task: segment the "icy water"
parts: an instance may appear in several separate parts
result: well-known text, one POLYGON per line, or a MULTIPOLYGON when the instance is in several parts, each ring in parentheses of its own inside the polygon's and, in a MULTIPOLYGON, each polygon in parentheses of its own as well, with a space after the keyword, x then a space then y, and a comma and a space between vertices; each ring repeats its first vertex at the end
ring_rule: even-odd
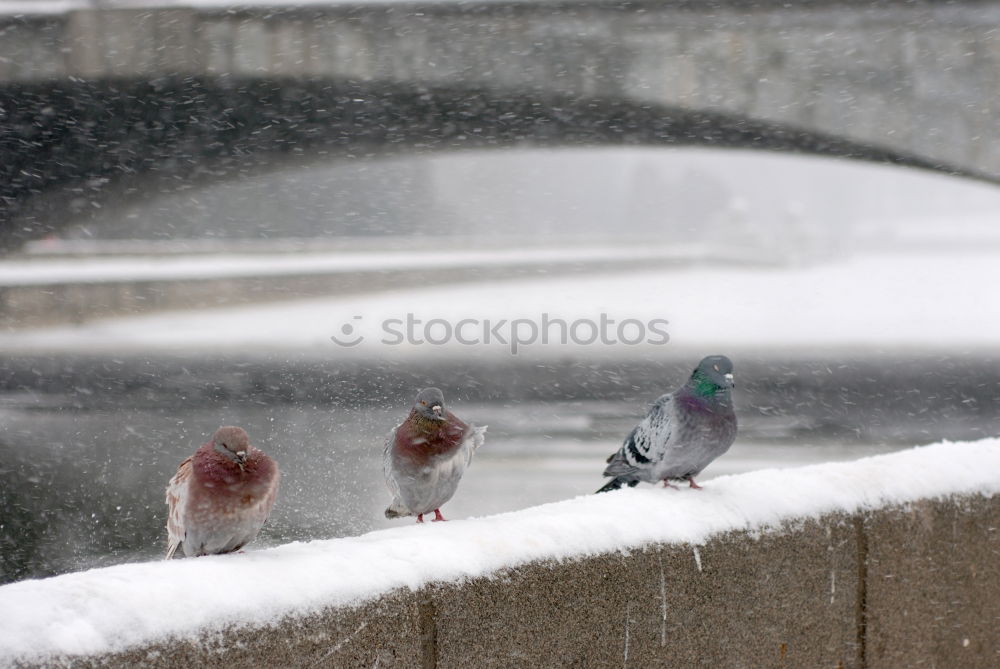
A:
MULTIPOLYGON (((408 388, 428 373, 420 369, 378 398, 374 389, 387 385, 376 375, 326 370, 326 377, 313 365, 284 371, 296 383, 248 390, 246 384, 267 362, 254 363, 233 372, 229 384, 205 361, 107 363, 80 360, 58 361, 6 361, 7 385, 0 393, 0 583, 129 561, 155 559, 164 552, 166 507, 163 498, 164 486, 179 464, 221 424, 242 424, 255 444, 277 459, 283 475, 276 511, 251 550, 286 542, 340 537, 414 521, 383 519, 388 497, 380 472, 384 434, 406 414, 408 388), (335 378, 341 395, 324 394, 321 379, 335 378), (210 395, 192 395, 191 388, 204 387, 208 378, 214 379, 210 395)), ((993 431, 1000 364, 975 358, 895 361, 890 367, 898 387, 888 389, 880 378, 885 361, 853 361, 838 375, 826 363, 745 361, 737 397, 742 433, 731 451, 705 471, 699 481, 710 485, 713 477, 759 469, 855 458, 946 438, 978 438, 993 431)), ((601 380, 576 388, 566 367, 514 373, 521 386, 493 373, 491 377, 505 392, 468 392, 450 405, 465 420, 489 425, 488 439, 444 514, 454 520, 503 512, 591 493, 601 485, 603 463, 661 388, 662 378, 678 379, 676 368, 649 371, 649 364, 593 366, 585 374, 601 380), (546 390, 542 380, 561 379, 546 390)), ((464 370, 471 375, 490 378, 488 372, 464 370)))

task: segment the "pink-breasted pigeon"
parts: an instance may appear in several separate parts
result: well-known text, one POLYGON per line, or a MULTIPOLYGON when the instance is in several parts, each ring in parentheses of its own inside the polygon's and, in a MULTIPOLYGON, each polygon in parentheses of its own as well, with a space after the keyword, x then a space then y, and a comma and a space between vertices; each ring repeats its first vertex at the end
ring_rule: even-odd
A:
POLYGON ((217 429, 211 440, 182 462, 166 488, 168 546, 166 559, 171 559, 180 548, 187 557, 234 552, 254 539, 267 519, 275 502, 280 476, 276 463, 262 451, 250 445, 247 433, 240 427, 227 426, 217 429))
POLYGON ((419 391, 412 409, 404 421, 390 432, 385 446, 383 463, 386 482, 393 500, 385 512, 387 519, 415 515, 418 522, 423 522, 423 515, 433 511, 436 521, 444 520, 439 508, 451 499, 476 449, 484 443, 486 427, 477 427, 467 424, 446 409, 442 392, 436 388, 427 388, 419 391))

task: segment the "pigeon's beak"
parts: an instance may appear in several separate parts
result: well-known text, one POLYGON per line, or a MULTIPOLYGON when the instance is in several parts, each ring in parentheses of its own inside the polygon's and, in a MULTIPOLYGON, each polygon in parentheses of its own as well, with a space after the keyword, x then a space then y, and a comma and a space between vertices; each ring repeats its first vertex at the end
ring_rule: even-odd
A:
POLYGON ((735 388, 734 376, 731 372, 724 375, 724 378, 730 388, 735 388))
POLYGON ((240 468, 243 468, 247 460, 247 455, 246 451, 239 451, 235 453, 236 457, 236 461, 240 468))
POLYGON ((442 417, 443 411, 443 407, 440 405, 432 405, 431 409, 435 416, 439 418, 442 417))

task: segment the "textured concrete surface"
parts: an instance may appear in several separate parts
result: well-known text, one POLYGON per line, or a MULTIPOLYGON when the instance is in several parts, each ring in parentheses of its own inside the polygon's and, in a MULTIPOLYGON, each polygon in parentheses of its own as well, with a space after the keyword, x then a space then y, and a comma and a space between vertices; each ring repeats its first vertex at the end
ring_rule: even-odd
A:
POLYGON ((500 578, 441 588, 434 597, 438 619, 437 667, 571 666, 576 667, 637 666, 787 667, 856 666, 855 635, 857 578, 854 531, 847 519, 834 516, 819 523, 809 522, 787 534, 750 537, 741 533, 725 535, 704 546, 661 546, 630 554, 595 557, 564 565, 534 565, 505 574, 500 578))
POLYGON ((874 514, 864 519, 867 548, 866 610, 867 614, 865 655, 868 667, 1000 668, 1000 501, 971 498, 952 504, 926 501, 904 510, 874 514))
POLYGON ((240 667, 418 667, 423 645, 417 621, 420 615, 419 596, 406 592, 387 595, 378 600, 356 608, 337 609, 290 619, 278 626, 262 629, 233 627, 221 633, 207 634, 200 640, 156 645, 110 656, 48 663, 39 666, 171 668, 176 667, 203 667, 207 669, 228 669, 240 667))
POLYGON ((558 563, 532 564, 463 583, 434 584, 416 592, 397 591, 365 605, 294 617, 265 630, 234 628, 204 638, 65 664, 83 667, 440 667, 675 667, 756 668, 995 667, 1000 665, 1000 558, 1000 499, 961 498, 848 515, 836 514, 763 533, 732 532, 699 546, 667 545, 558 563))

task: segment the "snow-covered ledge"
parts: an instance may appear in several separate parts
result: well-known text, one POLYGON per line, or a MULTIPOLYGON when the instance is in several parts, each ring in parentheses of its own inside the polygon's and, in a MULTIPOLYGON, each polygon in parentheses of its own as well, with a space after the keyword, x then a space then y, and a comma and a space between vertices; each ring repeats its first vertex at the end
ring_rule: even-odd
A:
POLYGON ((1000 602, 1000 438, 970 443, 944 443, 851 462, 755 472, 709 480, 702 491, 641 488, 579 498, 487 518, 401 527, 348 538, 292 544, 234 555, 117 566, 0 587, 0 666, 107 663, 101 666, 408 666, 534 666, 662 663, 667 658, 716 666, 909 666, 939 656, 939 666, 993 666, 1000 654, 996 630, 1000 602))

